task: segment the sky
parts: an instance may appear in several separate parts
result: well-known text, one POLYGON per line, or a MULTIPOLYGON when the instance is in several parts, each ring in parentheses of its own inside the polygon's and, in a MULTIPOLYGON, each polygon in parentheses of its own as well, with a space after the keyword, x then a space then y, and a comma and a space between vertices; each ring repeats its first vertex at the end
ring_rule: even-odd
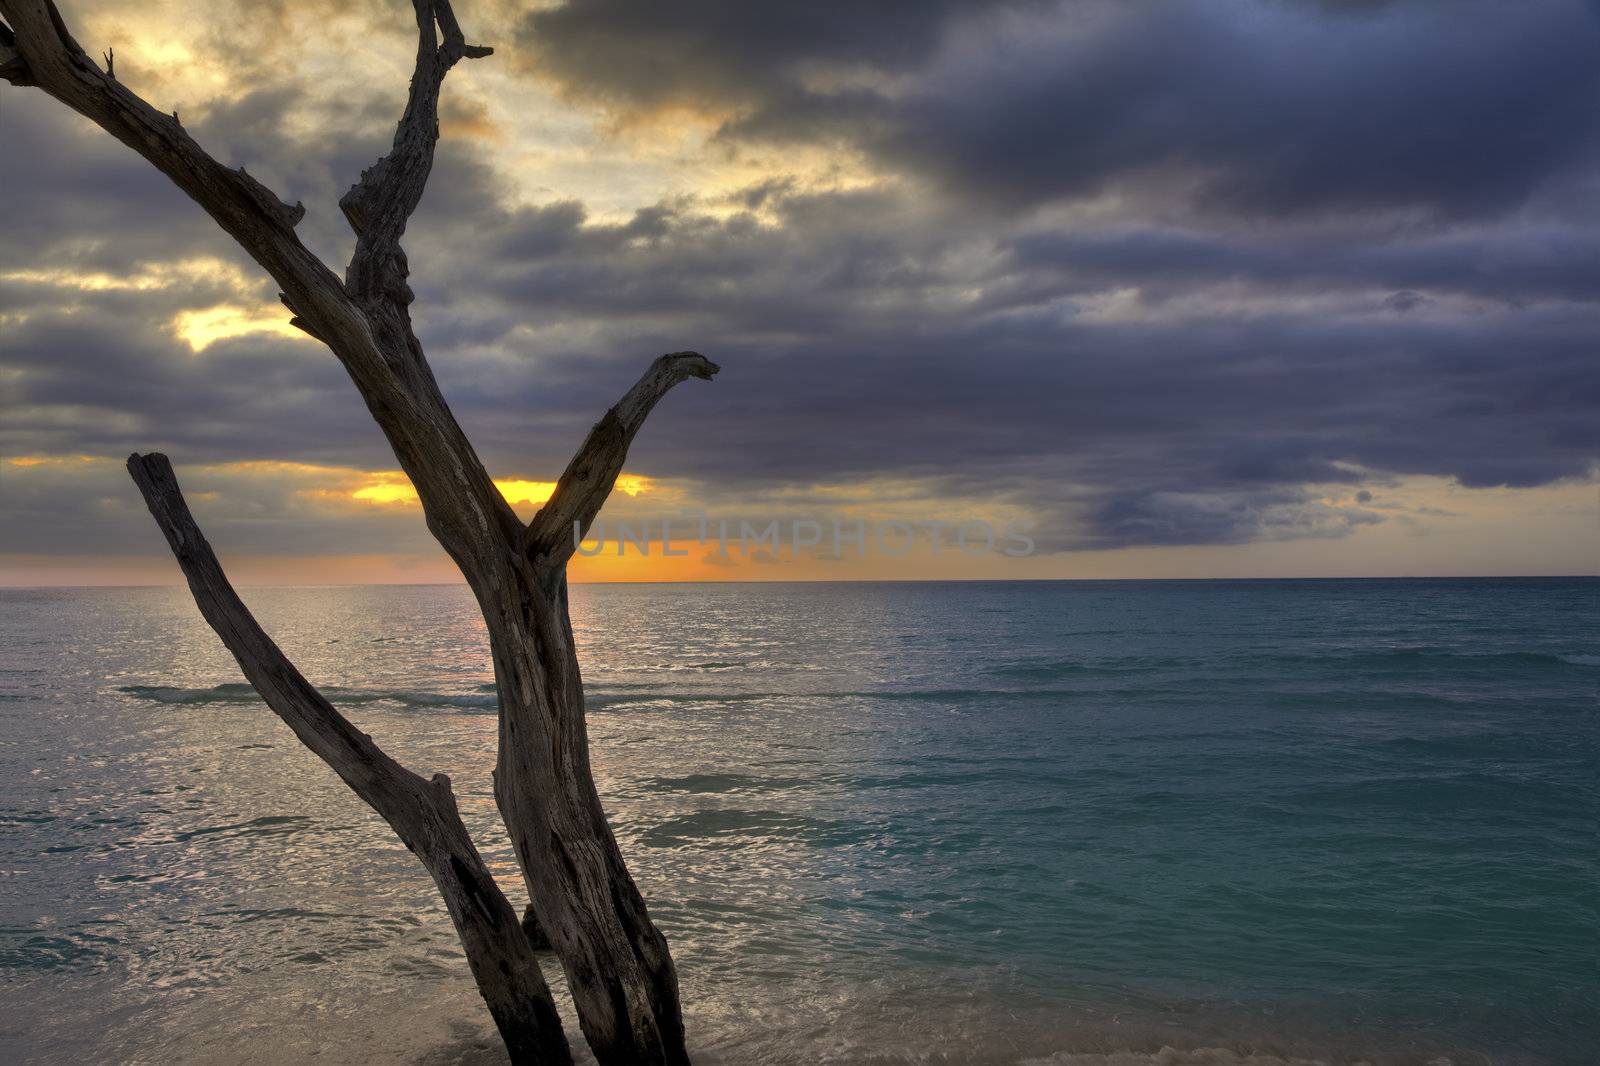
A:
MULTIPOLYGON (((1600 4, 1569 0, 993 0, 682 0, 678 2, 457 0, 467 39, 497 49, 449 75, 435 173, 407 237, 417 327, 447 398, 511 503, 530 518, 586 430, 660 352, 697 349, 723 366, 715 382, 685 382, 651 416, 573 580, 947 579, 1595 574, 1600 537, 1600 4), (617 552, 619 522, 649 541, 617 552)), ((182 580, 122 464, 131 451, 168 452, 201 525, 240 584, 455 580, 393 458, 332 354, 291 327, 268 279, 146 162, 36 90, 0 85, 0 189, 0 585, 164 583, 182 580)), ((340 270, 353 244, 336 199, 388 147, 415 51, 409 4, 63 0, 68 23, 91 55, 114 47, 117 77, 181 121, 213 154, 306 206, 301 237, 340 270)))

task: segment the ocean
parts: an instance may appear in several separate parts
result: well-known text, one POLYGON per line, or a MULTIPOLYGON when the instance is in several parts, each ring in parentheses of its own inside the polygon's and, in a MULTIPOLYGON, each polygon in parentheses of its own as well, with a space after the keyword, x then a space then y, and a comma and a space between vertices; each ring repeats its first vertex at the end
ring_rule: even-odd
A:
MULTIPOLYGON (((1600 1061, 1596 718, 1600 647, 1596 579, 636 585, 573 588, 599 787, 624 851, 679 964, 691 1049, 701 1064, 1271 1065, 1277 1061, 1577 1065, 1600 1061)), ((502 1053, 422 867, 253 695, 182 589, 0 590, 0 1060, 9 1063, 497 1063, 502 1053)), ((489 791, 496 733, 490 663, 473 601, 462 587, 246 588, 262 624, 338 706, 413 770, 451 774, 467 820, 514 902, 523 894, 489 791)))

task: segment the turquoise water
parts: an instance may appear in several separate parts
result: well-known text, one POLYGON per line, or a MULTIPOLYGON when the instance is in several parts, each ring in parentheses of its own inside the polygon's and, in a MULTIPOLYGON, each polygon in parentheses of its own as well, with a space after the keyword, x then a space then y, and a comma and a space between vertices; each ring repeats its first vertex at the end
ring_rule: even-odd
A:
MULTIPOLYGON (((613 586, 573 590, 602 796, 680 967, 695 1058, 703 1063, 1228 1063, 1299 1058, 1332 1062, 1578 1064, 1600 1061, 1594 712, 1600 663, 1596 580, 613 586)), ((9 1062, 496 1062, 493 1037, 425 876, 382 826, 255 700, 182 591, 0 591, 0 1059, 9 1062)), ((346 713, 416 770, 452 774, 466 814, 513 898, 521 895, 488 790, 495 731, 488 659, 469 595, 452 587, 245 590, 265 625, 346 713)))

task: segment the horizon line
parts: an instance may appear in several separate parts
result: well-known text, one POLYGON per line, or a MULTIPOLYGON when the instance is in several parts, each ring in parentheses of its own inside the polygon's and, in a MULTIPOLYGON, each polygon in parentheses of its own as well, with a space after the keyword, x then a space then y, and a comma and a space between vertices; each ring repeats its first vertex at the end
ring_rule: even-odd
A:
MULTIPOLYGON (((1600 574, 1500 574, 1394 575, 1302 575, 1198 577, 1084 577, 1062 578, 831 578, 649 580, 569 581, 569 586, 690 585, 773 585, 792 584, 839 585, 872 584, 1062 584, 1261 582, 1360 581, 1558 580, 1600 580, 1600 574)), ((236 583, 235 588, 380 588, 466 587, 465 579, 452 581, 309 583, 236 583)), ((188 587, 182 582, 160 583, 70 584, 0 584, 0 591, 40 591, 64 589, 100 590, 115 589, 180 589, 188 587)))

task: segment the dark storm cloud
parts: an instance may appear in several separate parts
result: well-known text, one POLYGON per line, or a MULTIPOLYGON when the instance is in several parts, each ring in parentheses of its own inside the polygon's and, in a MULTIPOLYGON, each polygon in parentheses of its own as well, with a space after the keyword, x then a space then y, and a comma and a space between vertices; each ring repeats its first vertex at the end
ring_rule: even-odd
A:
POLYGON ((423 257, 458 287, 475 292, 474 338, 526 322, 604 324, 576 347, 546 346, 537 379, 473 402, 482 438, 497 454, 539 455, 554 464, 648 353, 695 343, 732 362, 714 386, 677 395, 638 453, 641 471, 708 478, 729 497, 777 484, 884 476, 931 479, 939 492, 1007 498, 1057 515, 1060 546, 1243 541, 1261 536, 1338 535, 1377 518, 1370 511, 1330 511, 1301 485, 1360 482, 1395 471, 1455 477, 1468 486, 1529 486, 1587 473, 1596 451, 1592 423, 1600 398, 1591 361, 1600 316, 1577 282, 1593 267, 1593 234, 1546 242, 1512 229, 1445 240, 1424 234, 1417 245, 1317 249, 1315 241, 1116 234, 1046 241, 1035 231, 990 246, 982 268, 968 273, 959 260, 972 235, 929 224, 890 192, 770 195, 775 224, 663 204, 625 223, 591 224, 574 202, 501 213, 470 224, 494 235, 487 258, 449 260, 450 227, 434 221, 418 231, 439 253, 423 257), (1100 292, 1145 280, 1157 294, 1126 321, 1091 312, 1100 292), (1396 316, 1391 298, 1397 284, 1424 284, 1436 297, 1396 316), (1227 313, 1240 291, 1266 308, 1227 313), (1334 306, 1301 310, 1294 302, 1308 293, 1334 306), (1189 309, 1184 298, 1216 292, 1189 309), (1448 314, 1432 304, 1466 302, 1448 314))
MULTIPOLYGON (((1417 3, 759 5, 701 2, 679 6, 584 1, 528 17, 534 72, 618 109, 686 105, 734 112, 721 144, 761 137, 845 144, 902 178, 840 191, 778 172, 714 203, 685 196, 599 219, 575 192, 526 207, 471 141, 446 136, 427 197, 408 235, 417 322, 444 390, 496 476, 552 477, 596 418, 658 353, 696 347, 725 365, 716 383, 679 388, 640 436, 629 469, 690 482, 708 505, 811 486, 895 478, 944 499, 1015 505, 1040 517, 1047 550, 1343 536, 1382 517, 1361 494, 1407 474, 1450 476, 1469 486, 1532 486, 1589 474, 1597 452, 1600 229, 1597 196, 1595 22, 1576 4, 1417 3), (1049 206, 1103 192, 1118 197, 1078 216, 1049 206), (1337 486, 1352 504, 1332 507, 1319 486, 1337 486)), ((255 280, 258 272, 138 158, 34 93, 6 91, 8 214, 0 271, 22 271, 2 292, 0 454, 170 452, 181 467, 265 458, 382 470, 394 461, 333 358, 312 343, 257 333, 192 352, 170 330, 174 314, 227 301, 273 302, 270 282, 214 280, 144 290, 63 288, 31 269, 136 275, 170 259, 215 255, 255 280)), ((309 208, 302 235, 337 263, 349 245, 336 197, 384 148, 402 89, 379 85, 332 109, 274 64, 246 94, 184 107, 202 141, 309 208)), ((414 514, 331 515, 283 482, 259 481, 217 514, 234 545, 281 551, 414 551, 426 536, 414 514)), ((140 516, 116 467, 48 485, 6 478, 11 550, 91 550, 140 516)))
POLYGON ((1166 545, 1176 543, 1243 543, 1255 540, 1310 536, 1342 536, 1358 526, 1382 522, 1382 515, 1366 510, 1320 506, 1306 494, 1281 488, 1240 494, 1193 496, 1182 494, 1151 493, 1138 496, 1117 495, 1091 507, 1086 522, 1096 534, 1074 546, 1118 548, 1131 545, 1166 545))
MULTIPOLYGON (((185 256, 215 256, 244 265, 249 261, 188 198, 138 155, 39 92, 4 87, 3 126, 9 143, 18 149, 0 154, 0 185, 6 192, 7 222, 0 230, 0 268, 59 267, 116 272, 131 270, 142 262, 173 257, 176 248, 185 256)), ((292 70, 276 69, 274 78, 238 96, 177 101, 155 97, 157 105, 178 110, 186 127, 212 154, 231 165, 244 167, 291 203, 302 200, 308 212, 298 229, 306 243, 334 260, 348 254, 351 239, 336 200, 387 148, 395 116, 404 99, 403 87, 361 86, 341 93, 341 105, 318 115, 322 97, 316 86, 294 78, 292 70), (292 126, 314 120, 315 137, 292 126)))
POLYGON ((39 93, 5 88, 0 104, 0 123, 10 148, 0 154, 0 187, 6 191, 6 218, 0 229, 0 270, 68 265, 120 272, 145 258, 169 256, 177 242, 199 254, 226 248, 229 243, 168 180, 140 157, 39 93))
POLYGON ((897 72, 919 67, 938 48, 950 22, 982 12, 1043 7, 1039 0, 776 0, 758 4, 728 0, 690 0, 669 5, 632 3, 628 0, 580 0, 526 15, 517 41, 532 66, 559 79, 576 93, 631 107, 768 103, 789 94, 812 70, 842 67, 897 72))
POLYGON ((392 463, 338 365, 320 347, 260 333, 217 341, 200 354, 145 317, 172 298, 158 292, 83 294, 71 313, 37 312, 0 335, 0 364, 14 372, 0 388, 7 414, 0 432, 0 456, 67 454, 125 455, 133 450, 164 449, 198 462, 222 462, 261 458, 391 467, 392 463))
POLYGON ((1593 226, 1579 228, 1577 219, 1553 219, 1376 237, 1340 231, 1214 233, 1175 228, 1130 227, 1030 230, 1006 242, 1018 268, 1037 284, 1090 290, 1108 285, 1138 285, 1149 298, 1190 293, 1201 287, 1240 283, 1261 287, 1327 292, 1355 286, 1391 290, 1384 305, 1405 312, 1428 302, 1421 290, 1441 291, 1510 305, 1552 299, 1585 301, 1600 291, 1600 254, 1593 226))
POLYGON ((1181 176, 1190 180, 1196 210, 1274 216, 1380 208, 1414 208, 1450 218, 1498 213, 1519 205, 1556 171, 1593 157, 1600 78, 1600 26, 1578 4, 1400 4, 1369 18, 1316 18, 1293 8, 1243 10, 1240 4, 1130 4, 1090 32, 1019 39, 993 51, 972 46, 902 100, 891 101, 875 146, 881 155, 907 169, 928 172, 972 194, 1028 203, 1102 191, 1116 179, 1181 176))
POLYGON ((968 197, 977 207, 1018 206, 1103 192, 1112 182, 1157 181, 1165 197, 1181 190, 1196 210, 1271 216, 1380 207, 1413 209, 1448 217, 1494 214, 1521 204, 1555 172, 1593 158, 1600 76, 1600 21, 1577 1, 1530 5, 1491 2, 1362 4, 1232 3, 1065 3, 1042 14, 1042 5, 895 4, 753 5, 730 0, 670 6, 579 0, 527 18, 525 39, 539 56, 539 68, 574 93, 636 110, 683 102, 736 113, 723 133, 729 140, 844 140, 864 148, 883 164, 968 197), (827 71, 857 74, 828 88, 827 71))

